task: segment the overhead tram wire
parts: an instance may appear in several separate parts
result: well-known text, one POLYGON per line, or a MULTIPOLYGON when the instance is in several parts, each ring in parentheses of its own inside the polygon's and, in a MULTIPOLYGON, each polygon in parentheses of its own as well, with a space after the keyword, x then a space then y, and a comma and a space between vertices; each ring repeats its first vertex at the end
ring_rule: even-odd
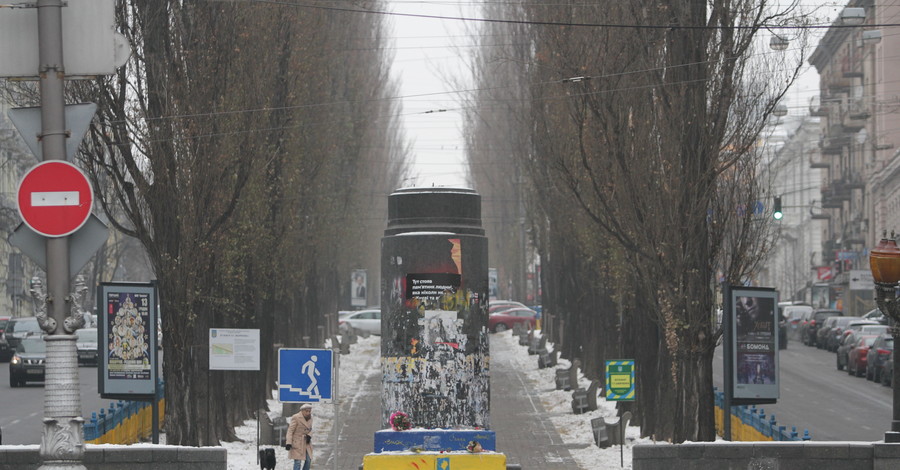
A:
POLYGON ((786 25, 768 24, 723 26, 711 25, 655 25, 600 23, 584 23, 520 20, 444 16, 394 12, 375 10, 367 10, 307 4, 280 0, 219 0, 223 2, 241 2, 267 4, 353 13, 382 15, 445 20, 523 25, 574 27, 607 28, 616 29, 656 29, 721 30, 756 30, 760 29, 777 30, 808 30, 836 28, 843 29, 877 28, 900 27, 900 23, 874 24, 861 24, 857 25, 841 24, 786 25))

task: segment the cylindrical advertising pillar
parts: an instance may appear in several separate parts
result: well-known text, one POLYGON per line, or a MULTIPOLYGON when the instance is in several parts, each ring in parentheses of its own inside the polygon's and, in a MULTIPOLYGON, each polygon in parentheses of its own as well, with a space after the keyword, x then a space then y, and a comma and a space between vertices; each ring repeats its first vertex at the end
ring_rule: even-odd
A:
POLYGON ((481 198, 474 190, 453 188, 406 188, 389 195, 389 221, 382 243, 382 368, 383 374, 382 413, 385 424, 393 413, 399 411, 407 414, 415 427, 433 428, 476 427, 490 429, 489 346, 487 317, 488 295, 488 245, 481 223, 481 198))

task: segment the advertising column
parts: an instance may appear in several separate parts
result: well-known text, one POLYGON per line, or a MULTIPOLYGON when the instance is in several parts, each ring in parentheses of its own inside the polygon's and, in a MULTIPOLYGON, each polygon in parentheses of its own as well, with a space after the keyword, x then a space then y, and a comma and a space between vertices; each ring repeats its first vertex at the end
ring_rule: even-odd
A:
POLYGON ((450 428, 462 426, 489 428, 489 342, 487 324, 488 284, 487 243, 481 223, 480 196, 472 190, 446 188, 401 189, 389 196, 389 222, 382 243, 382 359, 383 379, 382 412, 384 423, 395 412, 406 412, 415 427, 432 428, 450 428))

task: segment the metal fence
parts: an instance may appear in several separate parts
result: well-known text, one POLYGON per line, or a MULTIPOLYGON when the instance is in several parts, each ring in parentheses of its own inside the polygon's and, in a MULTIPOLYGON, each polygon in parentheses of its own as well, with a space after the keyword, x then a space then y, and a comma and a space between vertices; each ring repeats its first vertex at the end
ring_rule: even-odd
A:
MULTIPOLYGON (((802 437, 798 432, 796 426, 792 426, 789 431, 786 426, 778 425, 774 414, 767 416, 764 409, 754 406, 733 406, 731 417, 731 432, 733 441, 806 441, 811 439, 808 429, 804 429, 802 437)), ((724 436, 724 392, 715 391, 715 411, 716 429, 719 436, 724 436)))
MULTIPOLYGON (((91 418, 83 424, 85 442, 89 444, 131 444, 150 438, 152 433, 152 407, 150 402, 142 401, 119 401, 110 403, 109 409, 91 413, 91 418)), ((164 385, 161 381, 157 386, 156 397, 159 412, 157 417, 160 429, 162 429, 165 412, 164 385)))

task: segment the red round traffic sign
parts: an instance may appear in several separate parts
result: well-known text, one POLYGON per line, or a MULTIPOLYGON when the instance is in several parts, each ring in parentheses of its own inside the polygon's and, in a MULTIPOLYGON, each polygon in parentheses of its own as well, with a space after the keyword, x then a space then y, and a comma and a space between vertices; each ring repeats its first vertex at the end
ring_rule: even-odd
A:
POLYGON ((26 225, 39 234, 49 237, 59 237, 66 236, 78 230, 88 219, 91 213, 93 195, 90 183, 85 175, 74 165, 64 160, 49 160, 38 164, 29 170, 21 180, 17 191, 18 211, 26 225))

